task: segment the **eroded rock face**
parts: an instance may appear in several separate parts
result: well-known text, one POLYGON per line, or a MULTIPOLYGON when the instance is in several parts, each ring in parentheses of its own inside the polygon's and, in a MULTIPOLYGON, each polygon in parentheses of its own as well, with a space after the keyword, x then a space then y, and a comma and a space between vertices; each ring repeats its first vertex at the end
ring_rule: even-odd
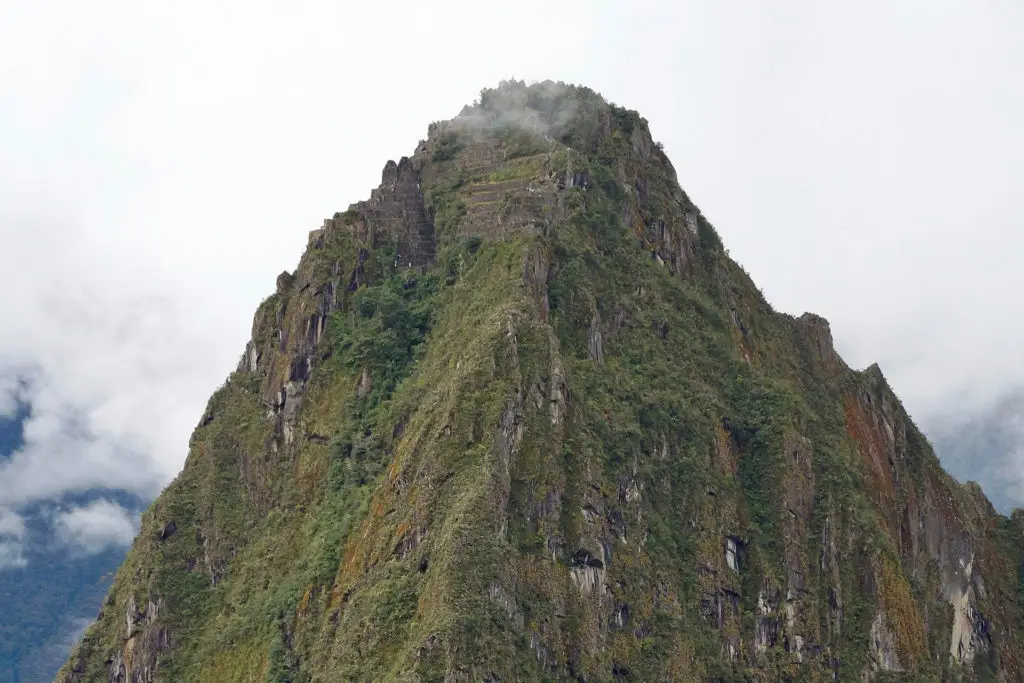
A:
POLYGON ((397 164, 390 160, 382 171, 382 182, 379 188, 373 191, 369 200, 355 204, 349 209, 357 214, 356 234, 366 234, 370 245, 375 247, 381 244, 380 240, 396 240, 396 263, 409 267, 422 266, 432 259, 435 251, 434 226, 427 216, 422 193, 420 189, 419 160, 404 157, 397 164))
POLYGON ((797 325, 808 341, 815 360, 826 374, 832 375, 849 369, 836 352, 834 348, 830 325, 825 318, 811 313, 805 313, 797 319, 797 325))
POLYGON ((987 654, 991 647, 990 622, 977 609, 978 602, 986 597, 983 578, 974 572, 974 559, 973 555, 952 580, 942 583, 943 597, 951 604, 953 616, 949 652, 953 660, 961 664, 971 664, 978 654, 987 654))
MULTIPOLYGON (((137 608, 133 596, 129 598, 125 616, 127 639, 122 649, 115 653, 114 657, 108 662, 107 679, 110 683, 152 683, 158 679, 159 669, 158 659, 162 651, 172 650, 173 645, 166 627, 156 623, 160 610, 160 604, 149 601, 141 611, 137 608)), ((88 680, 84 669, 74 671, 65 681, 81 681, 88 680)))
POLYGON ((978 535, 987 524, 985 517, 992 517, 990 506, 975 506, 970 487, 960 487, 934 463, 922 463, 919 459, 925 446, 923 438, 909 422, 876 365, 865 371, 866 382, 861 392, 846 398, 847 425, 857 445, 871 482, 870 493, 878 502, 899 548, 906 574, 928 583, 950 610, 952 622, 942 630, 948 635, 947 647, 952 662, 970 668, 978 652, 987 652, 991 646, 988 621, 978 606, 981 601, 989 601, 984 589, 985 580, 976 563, 978 535))
POLYGON ((582 594, 587 595, 596 595, 600 596, 605 590, 604 579, 604 572, 603 567, 587 564, 575 565, 570 569, 570 577, 574 586, 579 589, 582 594))
POLYGON ((882 671, 887 672, 904 670, 896 651, 896 639, 888 626, 885 612, 880 610, 872 621, 869 639, 869 643, 871 655, 871 671, 882 671))
POLYGON ((733 571, 739 571, 738 550, 736 538, 727 538, 725 542, 725 554, 726 564, 729 569, 733 571))

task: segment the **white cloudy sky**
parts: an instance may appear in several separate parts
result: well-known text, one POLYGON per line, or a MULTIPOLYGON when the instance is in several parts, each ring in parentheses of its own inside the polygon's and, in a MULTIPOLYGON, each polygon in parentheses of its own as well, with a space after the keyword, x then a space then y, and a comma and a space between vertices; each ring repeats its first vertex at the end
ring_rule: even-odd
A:
POLYGON ((1024 384, 1018 255, 1024 244, 1024 86, 1024 5, 1014 0, 883 2, 568 2, 532 0, 496 4, 467 1, 364 3, 181 0, 165 3, 14 0, 0 4, 0 271, 0 410, 15 373, 29 374, 33 409, 25 449, 0 469, 0 508, 98 484, 149 492, 177 473, 206 399, 234 365, 248 337, 252 314, 280 271, 295 266, 310 228, 370 193, 386 160, 410 153, 432 120, 446 118, 502 78, 580 82, 645 115, 677 167, 681 182, 776 306, 791 313, 813 310, 830 318, 840 351, 856 367, 878 361, 915 416, 926 424, 952 407, 967 413, 1024 384))

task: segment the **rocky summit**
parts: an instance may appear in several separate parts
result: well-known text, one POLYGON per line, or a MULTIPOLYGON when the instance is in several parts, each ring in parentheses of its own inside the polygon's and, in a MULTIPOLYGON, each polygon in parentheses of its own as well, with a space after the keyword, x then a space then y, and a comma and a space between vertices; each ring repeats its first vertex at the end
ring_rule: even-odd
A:
POLYGON ((826 319, 775 312, 679 184, 674 169, 642 117, 578 86, 505 82, 449 121, 434 123, 410 157, 384 165, 381 186, 310 233, 304 257, 259 307, 239 366, 213 395, 192 436, 184 469, 143 516, 142 528, 99 613, 57 677, 63 683, 180 681, 1024 681, 1024 614, 1020 605, 1024 515, 999 516, 976 484, 960 484, 947 474, 877 367, 854 371, 836 354, 826 319))

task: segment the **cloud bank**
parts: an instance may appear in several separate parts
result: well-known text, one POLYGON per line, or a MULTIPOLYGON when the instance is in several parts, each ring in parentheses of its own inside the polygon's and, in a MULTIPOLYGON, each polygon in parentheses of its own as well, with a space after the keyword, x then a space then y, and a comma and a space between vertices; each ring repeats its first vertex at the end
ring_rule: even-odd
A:
POLYGON ((935 423, 931 431, 932 439, 946 466, 953 475, 962 481, 970 479, 979 482, 995 507, 1006 514, 1024 501, 1024 390, 1001 396, 995 396, 984 409, 974 412, 962 412, 951 406, 934 418, 935 423))
POLYGON ((57 538, 76 553, 88 555, 99 553, 108 548, 130 545, 138 531, 138 521, 135 515, 129 513, 117 504, 105 499, 100 499, 83 506, 57 512, 54 521, 57 538))
POLYGON ((14 419, 17 413, 19 406, 24 402, 24 387, 17 374, 11 372, 9 368, 0 368, 0 419, 14 419))
POLYGON ((23 567, 26 563, 22 544, 25 534, 25 523, 23 518, 14 512, 0 508, 0 569, 15 567, 23 567))

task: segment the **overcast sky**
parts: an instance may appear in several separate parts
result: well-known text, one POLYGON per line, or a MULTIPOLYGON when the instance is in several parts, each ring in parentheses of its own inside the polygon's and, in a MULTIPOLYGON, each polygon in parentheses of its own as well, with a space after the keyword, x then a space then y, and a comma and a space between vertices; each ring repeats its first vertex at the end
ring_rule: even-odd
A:
MULTIPOLYGON (((234 366, 248 337, 253 313, 281 270, 294 268, 311 230, 376 187, 385 161, 411 153, 432 120, 447 118, 502 78, 583 83, 645 116, 677 168, 681 183, 776 307, 796 315, 808 309, 828 317, 841 354, 856 368, 877 361, 918 421, 926 426, 951 411, 968 416, 1024 384, 1020 306, 1024 281, 1017 269, 1024 227, 1024 5, 1015 0, 889 2, 567 2, 532 0, 496 4, 465 1, 364 3, 318 2, 33 2, 0 2, 0 264, 6 283, 0 294, 0 410, 20 391, 34 406, 23 450, 0 468, 0 514, 31 500, 98 485, 151 493, 177 473, 206 400, 234 366)), ((81 519, 117 518, 96 507, 81 519)), ((123 526, 102 527, 119 539, 123 526)))

